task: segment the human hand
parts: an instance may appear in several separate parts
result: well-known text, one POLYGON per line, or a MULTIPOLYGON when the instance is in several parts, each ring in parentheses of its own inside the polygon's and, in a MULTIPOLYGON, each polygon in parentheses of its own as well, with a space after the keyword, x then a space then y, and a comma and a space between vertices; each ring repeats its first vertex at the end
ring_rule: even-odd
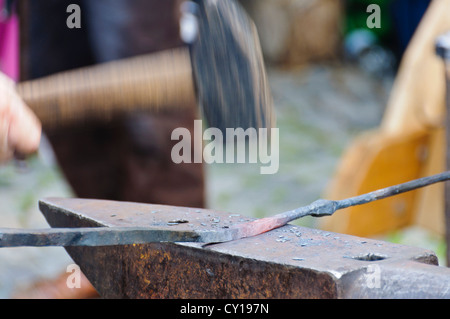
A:
POLYGON ((41 135, 41 124, 36 116, 23 101, 17 93, 15 89, 15 83, 0 71, 0 161, 4 161, 12 158, 15 152, 23 154, 30 154, 37 150, 39 146, 41 135))

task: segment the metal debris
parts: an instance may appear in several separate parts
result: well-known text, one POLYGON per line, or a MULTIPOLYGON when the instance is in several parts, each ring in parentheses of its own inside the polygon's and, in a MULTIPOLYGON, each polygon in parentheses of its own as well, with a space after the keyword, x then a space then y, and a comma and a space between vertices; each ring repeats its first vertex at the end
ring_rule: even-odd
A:
POLYGON ((175 219, 177 220, 172 220, 167 222, 168 225, 175 225, 189 223, 189 221, 184 219, 175 219))

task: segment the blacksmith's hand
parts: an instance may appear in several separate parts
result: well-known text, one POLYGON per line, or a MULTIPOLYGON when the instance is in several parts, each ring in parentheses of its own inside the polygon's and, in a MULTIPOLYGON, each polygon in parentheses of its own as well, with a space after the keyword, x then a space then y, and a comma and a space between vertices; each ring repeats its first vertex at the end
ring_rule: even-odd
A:
POLYGON ((0 161, 5 161, 12 158, 15 152, 22 154, 28 154, 32 153, 38 149, 41 137, 41 123, 35 115, 23 101, 17 93, 15 89, 15 83, 8 77, 4 74, 0 72, 0 161))

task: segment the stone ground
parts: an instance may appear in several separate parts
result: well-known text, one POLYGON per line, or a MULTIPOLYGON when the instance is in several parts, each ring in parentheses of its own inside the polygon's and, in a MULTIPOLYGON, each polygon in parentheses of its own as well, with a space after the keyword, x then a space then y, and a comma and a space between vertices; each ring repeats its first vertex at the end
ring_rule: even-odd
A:
MULTIPOLYGON (((269 74, 278 118, 277 125, 280 129, 280 160, 278 173, 273 175, 259 175, 260 164, 217 164, 207 166, 208 206, 214 209, 239 213, 250 216, 263 217, 310 203, 320 197, 327 185, 345 148, 359 132, 376 127, 381 120, 392 83, 392 77, 377 79, 353 67, 339 64, 310 66, 294 71, 270 70, 269 74)), ((51 153, 44 142, 39 156, 22 163, 8 164, 0 168, 0 227, 48 227, 37 208, 38 198, 53 196, 72 196, 70 187, 66 184, 52 158, 51 153)), ((62 248, 1 248, 0 253, 0 298, 10 298, 13 291, 27 286, 37 279, 52 278, 62 272, 71 261, 62 248)), ((444 260, 445 245, 441 239, 421 229, 411 228, 386 235, 385 240, 432 249, 437 253, 440 260, 444 260)), ((314 219, 306 218, 296 223, 314 228, 314 219)))

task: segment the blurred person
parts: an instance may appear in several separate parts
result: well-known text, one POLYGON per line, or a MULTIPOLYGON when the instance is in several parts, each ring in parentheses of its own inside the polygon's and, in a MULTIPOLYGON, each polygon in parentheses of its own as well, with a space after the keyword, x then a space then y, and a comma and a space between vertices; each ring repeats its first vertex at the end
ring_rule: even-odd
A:
MULTIPOLYGON (((136 112, 108 121, 89 120, 84 123, 45 131, 50 141, 63 172, 78 197, 141 202, 198 207, 204 206, 202 165, 196 164, 174 164, 171 158, 171 150, 176 141, 171 141, 171 132, 178 127, 193 128, 195 114, 193 110, 153 113, 136 112)), ((95 0, 29 0, 27 33, 28 41, 24 48, 30 58, 26 61, 29 78, 35 78, 70 69, 149 53, 183 45, 179 35, 180 0, 95 0), (78 4, 81 9, 81 29, 70 29, 66 27, 66 20, 69 15, 66 11, 69 4, 78 4)))
MULTIPOLYGON (((89 120, 82 123, 53 129, 42 128, 51 144, 60 168, 77 197, 140 202, 181 206, 204 207, 204 191, 203 168, 201 164, 174 164, 171 158, 171 150, 176 141, 171 141, 171 132, 179 126, 193 130, 195 111, 174 111, 155 114, 137 112, 107 121, 89 120)), ((23 80, 36 78, 71 69, 171 48, 183 45, 179 36, 179 0, 21 0, 19 14, 26 41, 21 43, 24 56, 22 67, 23 80), (81 28, 70 29, 66 26, 67 8, 71 4, 78 4, 82 11, 81 28)), ((39 121, 15 92, 13 82, 2 75, 0 85, 0 152, 7 158, 11 158, 13 152, 30 153, 37 149, 41 132, 39 121)), ((54 291, 56 286, 65 289, 60 277, 53 286, 45 283, 42 292, 38 287, 18 297, 52 298, 56 297, 71 298, 70 294, 54 291)), ((92 290, 87 288, 85 296, 91 296, 92 290)))
POLYGON ((11 0, 0 0, 0 162, 6 161, 12 158, 15 152, 26 154, 36 151, 39 145, 41 134, 41 126, 39 121, 27 106, 23 102, 16 92, 14 80, 18 79, 18 22, 17 17, 11 15, 11 0))

